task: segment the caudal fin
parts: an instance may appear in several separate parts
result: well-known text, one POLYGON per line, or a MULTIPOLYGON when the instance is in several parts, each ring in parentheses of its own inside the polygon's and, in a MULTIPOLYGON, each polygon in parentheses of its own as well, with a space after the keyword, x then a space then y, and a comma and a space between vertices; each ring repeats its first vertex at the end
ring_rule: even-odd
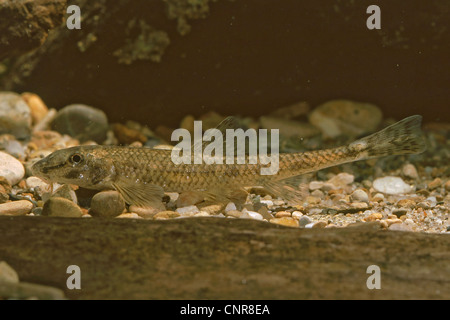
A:
POLYGON ((364 158, 369 158, 386 156, 391 155, 414 154, 421 153, 426 150, 426 144, 424 135, 420 128, 422 119, 421 115, 415 115, 406 118, 380 131, 351 143, 349 147, 355 149, 359 150, 364 154, 364 158))

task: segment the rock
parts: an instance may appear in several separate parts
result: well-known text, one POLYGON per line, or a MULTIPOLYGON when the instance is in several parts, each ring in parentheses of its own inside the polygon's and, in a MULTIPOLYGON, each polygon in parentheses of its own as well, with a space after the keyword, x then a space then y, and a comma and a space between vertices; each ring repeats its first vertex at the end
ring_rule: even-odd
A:
POLYGON ((382 193, 378 193, 376 194, 372 197, 372 201, 379 202, 383 201, 385 198, 383 194, 382 193))
POLYGON ((39 96, 33 93, 26 92, 21 94, 21 96, 28 106, 30 110, 33 125, 38 123, 46 116, 48 112, 48 108, 39 96))
POLYGON ((313 228, 324 228, 329 224, 325 221, 318 221, 314 223, 312 227, 313 228))
POLYGON ((412 199, 402 199, 398 201, 396 205, 403 208, 408 208, 412 209, 416 207, 416 202, 412 199))
POLYGON ((401 194, 410 193, 413 189, 413 187, 405 183, 400 177, 390 176, 386 176, 384 177, 375 179, 373 183, 373 188, 377 191, 387 194, 395 195, 396 194, 401 194))
POLYGON ((123 198, 119 192, 114 190, 107 191, 103 191, 95 194, 91 201, 90 210, 90 215, 105 218, 110 218, 115 217, 121 214, 125 209, 125 202, 123 198))
POLYGON ((236 218, 240 218, 242 214, 242 212, 237 210, 230 210, 225 212, 225 216, 230 216, 236 218))
POLYGON ((272 207, 273 205, 273 201, 271 200, 262 199, 261 198, 260 203, 263 204, 268 207, 272 207))
POLYGON ((9 194, 11 191, 11 186, 8 180, 2 176, 0 176, 0 204, 3 203, 7 202, 9 199, 9 194))
POLYGON ((354 191, 350 196, 351 201, 356 202, 369 202, 369 198, 367 193, 364 190, 358 189, 354 191))
POLYGON ((350 205, 350 207, 355 209, 362 210, 368 209, 368 204, 365 202, 352 202, 350 205))
POLYGON ((230 211, 235 211, 237 210, 236 206, 233 202, 229 202, 226 206, 224 210, 225 212, 230 211))
POLYGON ((275 218, 291 217, 291 213, 286 211, 280 211, 275 214, 275 218))
POLYGON ((2 134, 4 135, 0 135, 0 150, 4 149, 3 150, 4 152, 9 154, 19 159, 25 159, 26 156, 25 151, 26 148, 12 135, 8 134, 2 134))
POLYGON ((24 139, 29 137, 31 132, 31 114, 30 109, 26 103, 21 96, 15 93, 11 92, 0 92, 0 134, 7 133, 14 135, 17 139, 24 139))
POLYGON ((26 185, 28 189, 30 189, 35 190, 33 189, 38 188, 45 189, 50 185, 41 179, 35 176, 31 176, 26 179, 26 185))
POLYGON ((108 129, 108 121, 106 115, 102 110, 81 104, 73 104, 65 107, 59 110, 51 125, 52 129, 62 134, 67 134, 74 138, 78 139, 81 143, 87 141, 92 140, 100 144, 105 140, 108 129))
POLYGON ((299 220, 303 215, 303 213, 299 211, 296 211, 292 212, 291 216, 295 219, 299 220))
POLYGON ((147 141, 147 137, 139 131, 135 129, 129 128, 128 127, 124 125, 119 123, 116 123, 112 126, 114 134, 120 144, 124 144, 129 145, 133 143, 134 142, 139 142, 143 144, 147 141))
POLYGON ((319 204, 321 201, 321 199, 313 196, 307 196, 306 199, 305 199, 308 204, 319 204))
POLYGON ((340 135, 345 135, 353 137, 372 132, 376 130, 382 119, 382 113, 378 107, 372 104, 355 102, 347 100, 332 100, 321 105, 314 109, 309 115, 309 122, 321 130, 324 136, 329 137, 336 137, 340 135))
POLYGON ((324 184, 324 182, 320 181, 311 181, 308 186, 311 191, 317 190, 322 188, 324 184))
POLYGON ((418 173, 416 168, 413 164, 407 163, 409 164, 405 164, 402 168, 402 175, 407 178, 416 179, 418 179, 419 178, 418 173))
POLYGON ((77 197, 76 193, 75 192, 70 185, 66 184, 65 184, 61 186, 52 193, 51 197, 58 197, 67 199, 71 201, 76 204, 78 204, 77 197))
POLYGON ((445 189, 446 191, 450 191, 450 180, 447 180, 445 184, 445 189))
POLYGON ((388 228, 389 230, 398 231, 409 231, 409 232, 413 231, 412 227, 410 225, 402 223, 394 223, 396 224, 391 224, 388 228))
POLYGON ((319 134, 320 132, 316 127, 308 123, 274 117, 262 116, 259 120, 262 128, 267 129, 278 129, 280 135, 290 139, 292 137, 297 138, 306 138, 314 136, 319 134))
POLYGON ((211 214, 205 211, 199 211, 199 212, 194 214, 193 216, 196 217, 210 217, 211 215, 211 214))
POLYGON ((153 204, 153 207, 141 207, 133 205, 129 205, 129 211, 137 214, 141 217, 146 219, 153 218, 156 213, 166 210, 166 209, 163 203, 161 202, 162 203, 157 203, 153 204))
POLYGON ((11 185, 15 185, 24 177, 25 173, 25 169, 21 162, 15 158, 8 154, 0 151, 0 176, 6 178, 11 185))
POLYGON ((191 115, 187 115, 181 120, 180 124, 180 128, 186 129, 187 130, 192 134, 194 131, 194 124, 195 118, 191 115))
POLYGON ((180 193, 177 200, 176 199, 176 204, 178 208, 185 207, 195 205, 203 201, 204 199, 204 194, 200 192, 196 191, 185 191, 181 193, 180 193))
POLYGON ((16 216, 25 215, 31 212, 33 205, 30 201, 26 200, 19 200, 17 201, 13 201, 0 204, 0 216, 5 215, 12 216, 16 216))
POLYGON ((179 212, 171 211, 163 211, 156 213, 153 218, 156 219, 169 219, 176 218, 180 216, 180 214, 179 212))
POLYGON ((304 227, 309 224, 312 223, 311 217, 310 219, 308 216, 302 215, 299 220, 299 225, 300 227, 304 227))
POLYGON ((293 227, 298 227, 299 225, 299 221, 291 217, 282 217, 278 218, 274 218, 269 221, 270 222, 276 224, 293 227))
POLYGON ((300 102, 284 107, 278 108, 271 113, 270 112, 270 116, 275 117, 287 119, 291 119, 308 113, 310 108, 309 104, 306 102, 300 102))
POLYGON ((183 215, 187 213, 195 213, 199 212, 199 211, 198 207, 194 205, 190 205, 190 206, 181 207, 176 209, 176 213, 177 212, 183 215))
POLYGON ((323 197, 325 196, 323 191, 319 189, 315 190, 311 192, 311 196, 321 199, 325 198, 323 197))
POLYGON ((217 214, 221 212, 223 208, 223 205, 219 204, 213 204, 206 206, 202 206, 200 207, 201 211, 205 212, 209 215, 217 214))
POLYGON ((142 219, 144 218, 140 216, 136 213, 123 213, 116 217, 116 218, 120 218, 137 219, 142 219))
POLYGON ((382 217, 383 217, 381 213, 373 213, 371 214, 363 220, 367 221, 366 222, 378 220, 382 219, 382 217))
POLYGON ((336 187, 338 190, 338 188, 342 188, 354 182, 354 176, 351 174, 350 174, 343 172, 344 173, 340 173, 328 180, 327 183, 332 185, 336 187))
POLYGON ((269 213, 269 212, 268 208, 265 206, 260 206, 262 207, 258 209, 258 213, 262 215, 264 219, 268 221, 274 217, 269 213))
POLYGON ((263 220, 263 216, 257 212, 246 210, 248 209, 244 209, 241 214, 240 218, 247 219, 263 220))
POLYGON ((4 281, 7 282, 14 283, 18 283, 19 281, 19 277, 16 271, 4 261, 0 261, 0 282, 4 281))
POLYGON ((427 187, 429 190, 433 190, 441 186, 442 184, 442 180, 439 178, 435 178, 434 180, 428 183, 427 187))
POLYGON ((60 217, 77 217, 75 218, 82 217, 83 213, 79 206, 73 202, 67 199, 59 197, 52 197, 44 203, 42 213, 43 216, 60 217))

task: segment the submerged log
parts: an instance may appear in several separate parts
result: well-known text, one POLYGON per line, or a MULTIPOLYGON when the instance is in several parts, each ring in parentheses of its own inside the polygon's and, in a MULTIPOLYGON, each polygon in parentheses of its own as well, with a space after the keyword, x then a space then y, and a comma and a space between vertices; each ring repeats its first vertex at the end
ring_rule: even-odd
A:
POLYGON ((380 230, 376 224, 367 223, 360 227, 325 229, 304 229, 284 227, 260 221, 218 218, 191 218, 161 221, 106 219, 83 219, 31 217, 0 217, 0 260, 4 260, 18 272, 20 280, 59 288, 70 299, 329 299, 450 299, 450 237, 443 235, 380 230), (75 264, 81 268, 81 290, 70 290, 66 288, 67 267, 75 264), (381 274, 381 289, 368 289, 366 283, 371 274, 366 272, 370 265, 379 266, 381 274))

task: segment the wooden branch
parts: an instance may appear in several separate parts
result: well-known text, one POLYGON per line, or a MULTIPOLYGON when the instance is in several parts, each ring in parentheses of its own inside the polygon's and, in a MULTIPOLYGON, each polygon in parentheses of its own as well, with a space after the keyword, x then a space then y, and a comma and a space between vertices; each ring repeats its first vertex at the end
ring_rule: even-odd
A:
POLYGON ((308 229, 290 228, 252 220, 209 218, 192 218, 161 221, 110 219, 82 219, 31 217, 0 217, 0 260, 4 260, 17 271, 21 280, 61 288, 70 299, 104 299, 108 298, 139 299, 400 299, 450 299, 450 237, 446 235, 383 231, 375 224, 367 223, 360 227, 350 227, 339 229, 308 229), (68 265, 78 265, 81 269, 81 290, 68 290, 66 286, 68 265), (369 290, 365 284, 369 276, 366 271, 371 264, 381 268, 381 290, 369 290))

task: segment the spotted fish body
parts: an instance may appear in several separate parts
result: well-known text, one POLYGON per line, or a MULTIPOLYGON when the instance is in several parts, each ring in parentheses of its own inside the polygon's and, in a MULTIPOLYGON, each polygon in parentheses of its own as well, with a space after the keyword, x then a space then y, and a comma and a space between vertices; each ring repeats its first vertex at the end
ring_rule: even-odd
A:
POLYGON ((171 158, 171 151, 154 149, 113 146, 79 146, 56 151, 33 165, 33 174, 48 181, 72 184, 91 189, 117 189, 128 203, 143 206, 151 205, 155 201, 160 201, 164 192, 180 192, 188 190, 194 190, 208 192, 217 196, 216 198, 233 198, 227 195, 227 190, 238 189, 251 186, 263 186, 275 192, 279 191, 280 195, 288 197, 284 192, 282 186, 284 180, 304 174, 340 164, 382 156, 418 153, 425 151, 425 142, 420 128, 421 116, 411 116, 374 134, 358 140, 348 145, 335 148, 301 153, 279 154, 279 170, 273 175, 260 175, 261 168, 269 166, 260 163, 252 164, 247 161, 243 164, 207 164, 174 164, 171 158))

